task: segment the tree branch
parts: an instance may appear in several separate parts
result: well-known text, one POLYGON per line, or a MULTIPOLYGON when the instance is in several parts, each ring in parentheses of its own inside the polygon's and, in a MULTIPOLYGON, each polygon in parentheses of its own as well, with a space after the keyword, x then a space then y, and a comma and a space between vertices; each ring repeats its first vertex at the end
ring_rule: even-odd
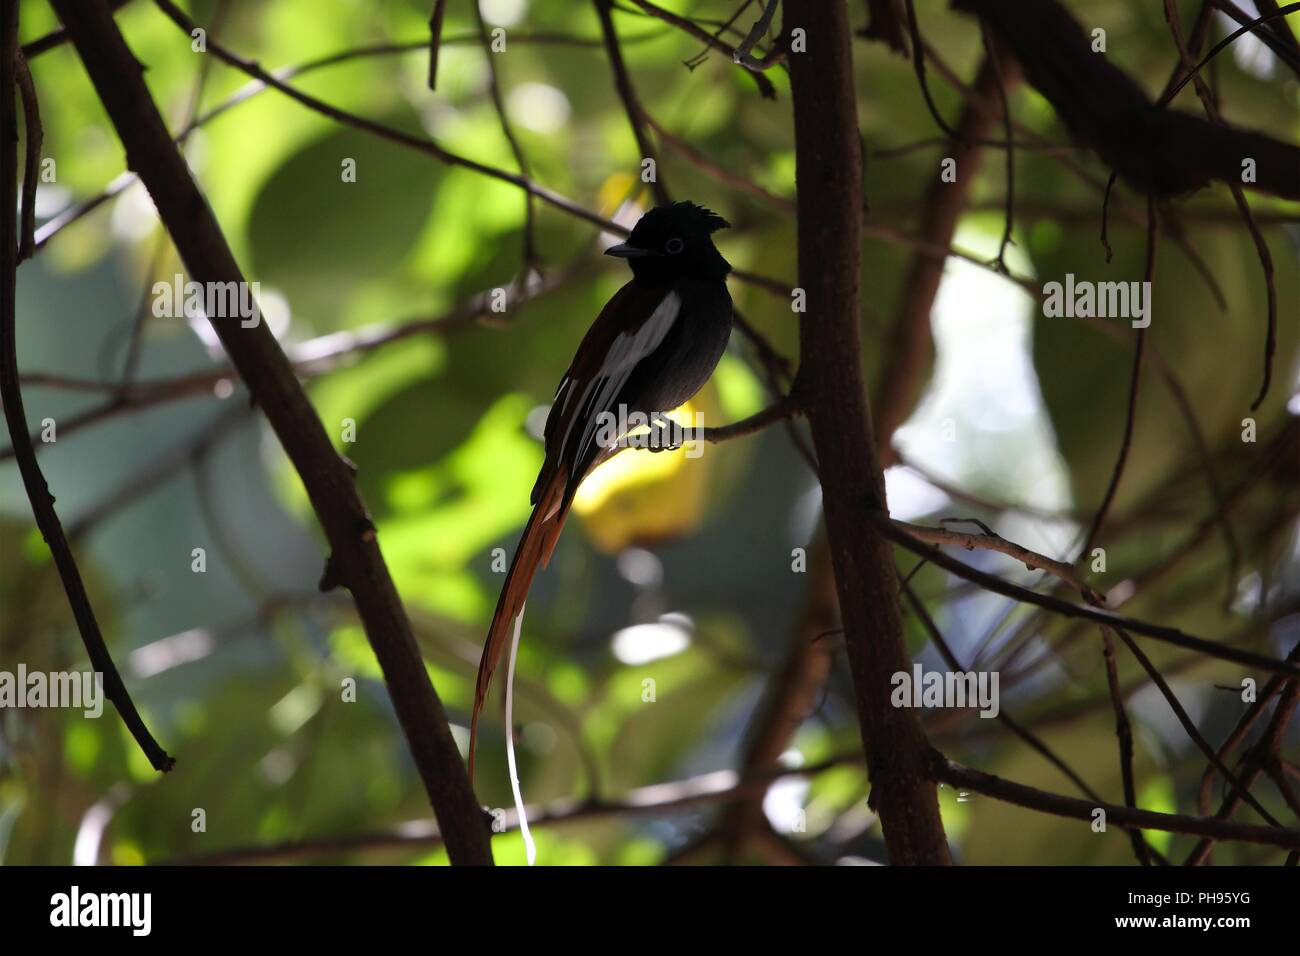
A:
POLYGON ((1105 810, 1107 824, 1256 844, 1294 850, 1300 848, 1300 830, 1238 824, 1210 818, 1168 814, 1067 797, 1020 784, 937 757, 934 770, 936 778, 951 786, 960 787, 1025 808, 1052 815, 1092 822, 1098 809, 1105 810))
MULTIPOLYGON (((990 550, 1009 556, 1024 564, 1029 570, 1041 570, 1053 575, 1079 592, 1086 602, 1095 606, 1104 606, 1104 597, 1082 580, 1072 565, 1049 558, 1006 539, 987 530, 982 535, 953 531, 947 528, 931 528, 893 519, 894 526, 919 541, 937 545, 949 545, 961 547, 967 550, 990 550)), ((953 522, 959 519, 944 519, 953 522)))
POLYGON ((857 125, 850 32, 845 0, 787 0, 783 21, 806 29, 807 51, 791 55, 790 66, 795 123, 799 281, 807 296, 807 311, 801 316, 799 389, 808 410, 819 465, 827 530, 870 778, 891 862, 897 864, 947 864, 950 858, 938 807, 937 790, 926 765, 930 747, 914 711, 890 706, 891 675, 908 668, 892 553, 862 504, 885 511, 885 488, 866 398, 861 359, 859 297, 862 193, 860 139, 857 125))

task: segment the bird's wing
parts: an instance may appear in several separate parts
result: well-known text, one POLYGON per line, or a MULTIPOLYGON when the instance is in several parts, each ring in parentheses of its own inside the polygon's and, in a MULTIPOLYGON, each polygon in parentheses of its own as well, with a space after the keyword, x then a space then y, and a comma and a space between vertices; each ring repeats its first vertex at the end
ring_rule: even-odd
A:
POLYGON ((594 441, 600 425, 599 420, 603 412, 617 412, 614 403, 637 365, 657 349, 680 314, 682 299, 679 293, 670 289, 640 326, 627 329, 615 337, 601 365, 594 376, 586 383, 580 408, 584 409, 584 414, 567 422, 561 445, 567 445, 573 428, 580 422, 583 428, 577 448, 585 451, 594 441))
POLYGON ((682 294, 668 285, 652 285, 633 281, 625 285, 607 304, 583 340, 566 375, 561 381, 545 430, 548 463, 566 465, 573 489, 586 476, 575 466, 594 448, 603 412, 617 414, 616 400, 638 365, 658 349, 682 313, 682 294))

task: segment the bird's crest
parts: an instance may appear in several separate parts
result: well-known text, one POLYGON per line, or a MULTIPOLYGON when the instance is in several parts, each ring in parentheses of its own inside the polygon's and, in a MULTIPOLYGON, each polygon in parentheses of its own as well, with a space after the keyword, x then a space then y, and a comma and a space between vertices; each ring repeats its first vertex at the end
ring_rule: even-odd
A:
POLYGON ((680 201, 672 204, 672 209, 684 215, 688 215, 698 223, 705 232, 709 234, 722 229, 730 228, 731 224, 722 217, 707 208, 689 201, 680 201))

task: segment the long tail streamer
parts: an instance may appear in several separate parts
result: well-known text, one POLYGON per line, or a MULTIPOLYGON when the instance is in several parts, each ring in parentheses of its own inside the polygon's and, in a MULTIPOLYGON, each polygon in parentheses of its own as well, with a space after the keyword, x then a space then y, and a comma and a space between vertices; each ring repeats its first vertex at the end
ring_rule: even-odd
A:
POLYGON ((524 841, 528 865, 534 866, 536 858, 536 848, 529 829, 517 768, 514 743, 513 704, 513 685, 517 653, 522 627, 525 605, 521 605, 519 612, 515 617, 512 641, 508 661, 505 709, 507 756, 512 791, 520 826, 520 831, 524 841))

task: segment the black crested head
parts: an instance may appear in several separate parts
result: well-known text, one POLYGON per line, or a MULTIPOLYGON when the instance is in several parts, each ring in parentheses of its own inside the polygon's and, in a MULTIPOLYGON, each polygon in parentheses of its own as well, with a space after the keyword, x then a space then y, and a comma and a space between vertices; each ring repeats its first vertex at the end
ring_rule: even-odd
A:
POLYGON ((722 280, 731 270, 731 266, 716 249, 711 238, 713 232, 731 226, 726 220, 706 208, 686 200, 669 205, 656 207, 644 214, 634 227, 626 242, 607 249, 605 254, 626 258, 636 278, 648 280, 667 280, 680 277, 708 278, 722 280))

